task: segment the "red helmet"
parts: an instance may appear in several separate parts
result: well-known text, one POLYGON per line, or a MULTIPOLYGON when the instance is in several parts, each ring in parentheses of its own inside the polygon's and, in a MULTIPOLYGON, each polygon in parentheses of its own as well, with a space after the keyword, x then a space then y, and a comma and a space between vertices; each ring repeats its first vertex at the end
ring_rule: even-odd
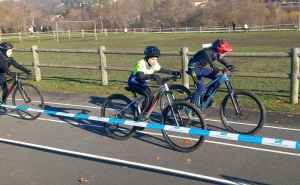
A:
POLYGON ((219 38, 212 44, 212 48, 215 52, 219 53, 220 52, 231 52, 232 50, 231 46, 224 40, 219 38))

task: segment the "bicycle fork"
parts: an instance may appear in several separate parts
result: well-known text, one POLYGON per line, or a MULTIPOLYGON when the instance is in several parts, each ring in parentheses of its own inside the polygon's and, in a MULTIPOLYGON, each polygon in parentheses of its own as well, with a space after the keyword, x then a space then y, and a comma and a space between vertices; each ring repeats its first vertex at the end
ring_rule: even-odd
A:
POLYGON ((21 84, 18 84, 17 86, 21 96, 25 102, 26 103, 30 103, 31 101, 31 96, 30 98, 24 90, 21 84))
POLYGON ((227 86, 228 92, 230 96, 231 101, 233 105, 233 107, 235 111, 236 115, 237 115, 241 114, 242 110, 241 112, 241 107, 239 103, 238 99, 235 95, 234 97, 234 88, 233 88, 231 83, 229 82, 225 82, 226 86, 227 86))

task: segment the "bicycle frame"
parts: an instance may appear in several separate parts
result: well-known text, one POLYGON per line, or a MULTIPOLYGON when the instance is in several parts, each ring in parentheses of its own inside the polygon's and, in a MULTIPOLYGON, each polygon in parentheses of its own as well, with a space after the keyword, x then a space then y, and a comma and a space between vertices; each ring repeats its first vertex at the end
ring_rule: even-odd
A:
MULTIPOLYGON (((9 88, 6 94, 6 97, 8 97, 16 85, 18 89, 19 90, 22 97, 26 103, 30 102, 31 99, 30 98, 22 88, 18 79, 18 78, 20 74, 21 73, 17 73, 16 79, 14 80, 12 84, 9 88), (26 96, 26 100, 25 98, 26 96)), ((10 79, 5 82, 6 83, 11 81, 14 79, 10 79)))
MULTIPOLYGON (((234 89, 226 73, 223 72, 223 74, 218 76, 218 77, 205 85, 204 88, 205 89, 207 90, 209 87, 211 85, 216 82, 218 82, 218 84, 211 94, 207 99, 205 103, 203 105, 202 102, 203 102, 202 99, 204 95, 204 92, 202 92, 201 96, 197 99, 196 103, 197 107, 198 107, 203 111, 207 107, 210 102, 210 101, 214 96, 219 89, 222 84, 225 83, 226 86, 229 94, 230 94, 232 101, 233 99, 233 93, 234 89)), ((197 88, 196 85, 197 84, 193 84, 195 85, 195 89, 197 88)))
MULTIPOLYGON (((170 97, 169 96, 170 93, 172 97, 172 100, 175 100, 175 96, 171 93, 170 92, 172 91, 170 91, 167 83, 165 83, 165 84, 158 88, 152 91, 152 95, 153 94, 157 93, 153 100, 151 105, 147 113, 146 114, 146 118, 148 118, 152 112, 157 103, 162 97, 164 94, 167 98, 169 106, 170 105, 172 113, 173 113, 174 119, 175 117, 174 110, 172 106, 172 102, 170 97)), ((135 96, 135 98, 131 103, 127 105, 124 109, 126 109, 133 104, 134 104, 137 109, 138 113, 138 120, 142 114, 141 115, 141 110, 139 106, 139 101, 145 98, 145 96, 142 96, 142 95, 138 97, 135 96)), ((179 125, 177 119, 175 119, 177 125, 179 125)), ((122 110, 118 111, 121 112, 122 110)))

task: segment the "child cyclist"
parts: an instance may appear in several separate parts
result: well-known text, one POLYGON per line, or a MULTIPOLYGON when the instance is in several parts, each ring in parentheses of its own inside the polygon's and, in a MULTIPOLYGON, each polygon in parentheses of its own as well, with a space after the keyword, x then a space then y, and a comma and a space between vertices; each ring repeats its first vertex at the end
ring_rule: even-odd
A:
POLYGON ((13 78, 16 78, 16 73, 9 70, 11 64, 12 65, 19 70, 23 71, 29 75, 31 74, 31 71, 25 68, 16 62, 12 57, 12 50, 13 46, 11 43, 7 42, 4 42, 0 44, 0 85, 3 91, 2 96, 2 103, 5 104, 6 104, 6 98, 7 100, 6 94, 8 90, 6 79, 3 74, 4 73, 8 75, 13 78))
MULTIPOLYGON (((204 49, 197 52, 190 60, 188 66, 188 72, 192 77, 195 83, 197 88, 192 97, 190 101, 193 105, 195 103, 198 98, 202 93, 204 89, 204 84, 202 78, 203 77, 208 78, 212 80, 216 79, 218 77, 217 75, 220 69, 215 66, 214 61, 216 60, 218 61, 231 70, 234 70, 234 66, 233 65, 229 65, 224 58, 226 52, 231 52, 232 50, 231 46, 224 40, 219 38, 208 48, 204 48, 204 49), (210 67, 211 68, 205 68, 205 67, 208 63, 210 67)), ((204 101, 206 101, 218 83, 213 83, 207 90, 204 96, 204 101)), ((211 101, 208 106, 208 107, 214 104, 214 103, 215 102, 211 101)))
MULTIPOLYGON (((153 94, 152 94, 150 89, 147 85, 148 81, 152 79, 155 80, 158 85, 162 85, 164 83, 162 78, 158 75, 154 74, 156 72, 174 75, 179 76, 177 75, 181 75, 181 71, 173 71, 166 69, 162 68, 158 62, 158 57, 162 56, 161 55, 160 50, 155 46, 147 46, 144 50, 145 57, 142 60, 138 61, 129 77, 128 81, 128 85, 132 90, 132 91, 144 96, 145 96, 145 98, 142 104, 141 113, 145 115, 149 108, 154 98, 153 94)), ((140 130, 145 129, 142 127, 138 129, 140 130)), ((139 120, 142 121, 149 121, 147 120, 139 120)))

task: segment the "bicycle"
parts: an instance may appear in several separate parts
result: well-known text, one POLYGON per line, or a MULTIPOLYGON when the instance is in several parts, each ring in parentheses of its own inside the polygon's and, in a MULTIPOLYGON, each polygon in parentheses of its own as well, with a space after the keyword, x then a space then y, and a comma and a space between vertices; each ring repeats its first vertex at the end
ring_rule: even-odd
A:
MULTIPOLYGON (((222 84, 225 83, 228 93, 223 100, 220 106, 220 117, 223 124, 227 131, 235 133, 253 135, 262 129, 266 119, 266 111, 264 106, 262 102, 258 96, 252 92, 247 90, 236 90, 233 86, 226 73, 226 72, 231 70, 227 68, 220 69, 223 75, 220 75, 215 79, 204 85, 206 90, 211 85, 216 82, 219 83, 204 103, 204 96, 205 92, 203 91, 199 98, 197 100, 195 104, 201 111, 205 110, 210 104, 214 96, 219 89, 222 84), (245 120, 249 120, 248 122, 245 120)), ((187 101, 191 99, 193 95, 189 89, 182 85, 177 85, 175 84, 170 86, 170 88, 173 93, 178 99, 187 101)), ((195 90, 196 88, 196 83, 193 79, 195 90)))
MULTIPOLYGON (((206 129, 207 127, 201 111, 195 107, 195 105, 185 101, 175 101, 175 97, 169 89, 167 82, 171 80, 176 81, 177 77, 175 76, 171 76, 163 79, 164 80, 164 84, 151 92, 153 93, 157 93, 153 100, 149 110, 146 114, 146 118, 143 118, 141 113, 140 102, 146 97, 142 96, 138 97, 136 93, 131 91, 130 87, 125 87, 126 90, 133 93, 135 99, 131 100, 122 94, 114 94, 106 98, 102 106, 101 115, 102 117, 115 118, 116 120, 112 123, 104 123, 104 127, 107 133, 113 138, 120 140, 125 140, 131 137, 141 125, 145 127, 147 124, 142 122, 142 120, 149 118, 155 107, 159 101, 160 109, 162 113, 161 123, 165 125, 174 125, 175 128, 182 127, 190 127, 202 129, 206 129), (125 125, 120 119, 124 119, 133 121, 125 125), (189 116, 193 114, 193 117, 189 116)), ((185 133, 167 131, 162 129, 162 133, 166 141, 176 150, 182 152, 190 152, 195 150, 203 144, 205 137, 203 136, 198 136, 185 133)))
MULTIPOLYGON (((38 118, 42 113, 43 112, 30 111, 32 110, 26 108, 28 108, 39 109, 43 110, 44 108, 44 101, 43 97, 38 89, 33 85, 29 83, 23 83, 21 80, 20 76, 26 73, 16 73, 16 75, 15 79, 12 78, 6 81, 6 83, 13 82, 9 88, 7 93, 6 94, 7 98, 9 96, 12 91, 12 104, 15 106, 19 106, 19 109, 14 110, 16 111, 16 112, 22 119, 27 120, 34 120, 38 118), (27 107, 25 108, 27 109, 22 109, 22 107, 27 107)), ((2 107, 6 113, 8 110, 7 108, 1 106, 1 109, 2 107)), ((0 101, 1 105, 2 104, 4 102, 0 101)), ((27 78, 29 78, 29 75, 27 75, 27 78)))

